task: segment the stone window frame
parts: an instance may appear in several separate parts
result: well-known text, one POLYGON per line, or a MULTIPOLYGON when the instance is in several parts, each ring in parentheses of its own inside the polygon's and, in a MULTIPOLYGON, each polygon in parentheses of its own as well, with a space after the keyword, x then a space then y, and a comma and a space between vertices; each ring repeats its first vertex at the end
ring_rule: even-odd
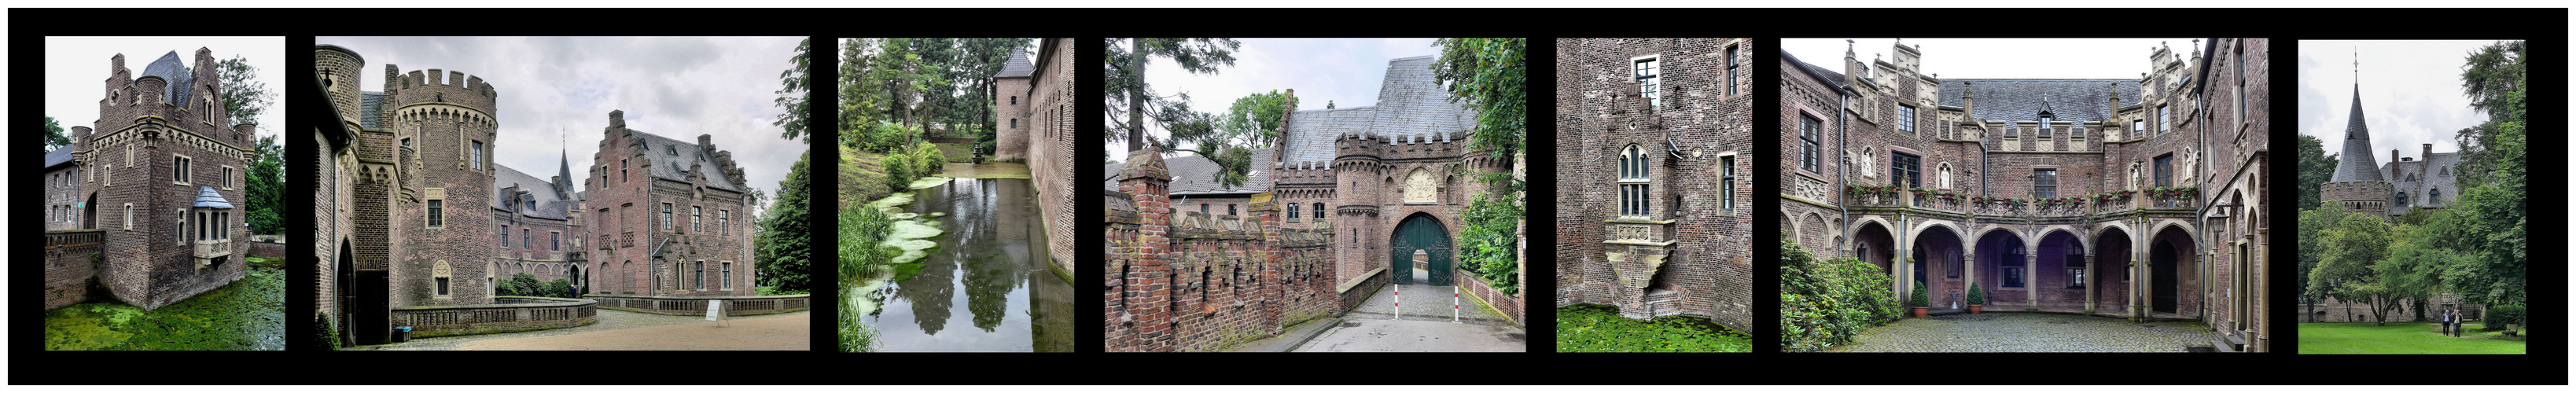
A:
POLYGON ((2070 289, 2086 289, 2086 268, 2079 266, 2066 266, 2064 277, 2067 281, 2065 288, 2070 289))
POLYGON ((733 271, 730 267, 734 264, 730 261, 719 261, 721 271, 720 282, 720 289, 728 291, 733 290, 733 271))
POLYGON ((237 169, 233 166, 226 165, 221 167, 220 188, 224 190, 234 190, 239 186, 236 181, 242 179, 235 176, 237 169))
POLYGON ((620 183, 630 182, 631 179, 628 173, 629 164, 629 159, 621 159, 620 164, 620 183))
POLYGON ((661 231, 669 232, 674 230, 674 225, 672 221, 673 207, 673 203, 665 202, 661 204, 660 217, 661 231))
POLYGON ((1631 143, 1619 150, 1618 158, 1620 171, 1616 180, 1620 202, 1619 217, 1652 217, 1653 188, 1652 183, 1652 164, 1641 144, 1631 143))
POLYGON ((720 235, 730 235, 730 220, 729 209, 718 209, 719 215, 719 221, 720 235))
POLYGON ((175 244, 183 246, 188 245, 188 219, 190 215, 187 208, 176 209, 176 227, 174 231, 175 244))
POLYGON ((2024 267, 2017 266, 2003 266, 2003 270, 2000 272, 2001 277, 1999 284, 1999 288, 2028 288, 2030 283, 2024 267))
POLYGON ((522 228, 522 247, 529 250, 533 250, 532 233, 532 228, 524 226, 522 228))
POLYGON ((1802 106, 1798 112, 1800 124, 1800 151, 1801 159, 1799 169, 1811 173, 1821 174, 1821 142, 1826 122, 1820 116, 1816 116, 1802 106))
POLYGON ((1302 207, 1299 203, 1292 203, 1287 204, 1286 222, 1300 222, 1299 214, 1302 207))
POLYGON ((1650 110, 1660 109, 1660 99, 1662 95, 1660 91, 1662 66, 1660 62, 1660 54, 1641 55, 1629 58, 1631 83, 1639 84, 1638 89, 1641 96, 1648 99, 1650 110))
POLYGON ((703 207, 692 205, 692 219, 691 232, 703 232, 703 207))
POLYGON ((2156 109, 2157 113, 2157 121, 2158 129, 2155 135, 2162 135, 2171 131, 2170 122, 2171 118, 2170 113, 2170 104, 2158 105, 2156 109))
POLYGON ((1742 94, 1740 87, 1743 61, 1739 59, 1741 43, 1727 45, 1724 52, 1726 57, 1726 81, 1727 91, 1726 95, 1731 96, 1742 94))
POLYGON ((1896 120, 1898 131, 1903 133, 1912 134, 1919 134, 1919 130, 1916 129, 1917 118, 1919 109, 1915 105, 1903 103, 1898 103, 1898 117, 1896 120))
POLYGON ((435 260, 431 273, 433 284, 433 299, 449 299, 453 297, 453 267, 446 260, 435 260))
POLYGON ((177 185, 192 185, 193 176, 192 175, 193 157, 188 155, 180 154, 173 154, 173 173, 172 184, 177 185))
POLYGON ((471 170, 480 171, 485 170, 484 162, 485 156, 486 146, 483 141, 477 140, 471 140, 471 149, 472 159, 470 163, 471 170))
POLYGON ((1720 215, 1734 215, 1738 209, 1735 199, 1738 193, 1736 189, 1739 183, 1739 176, 1735 167, 1738 155, 1733 152, 1726 152, 1717 154, 1720 170, 1720 215))
POLYGON ((693 262, 694 272, 692 277, 691 277, 695 290, 702 291, 706 289, 704 280, 705 264, 705 260, 701 260, 693 262))
POLYGON ((1311 204, 1313 212, 1313 221, 1322 221, 1325 216, 1325 203, 1317 202, 1311 204))
POLYGON ((124 203, 123 206, 125 210, 123 229, 129 231, 133 230, 134 214, 134 208, 133 203, 124 203))
POLYGON ((1921 188, 1922 172, 1922 160, 1923 154, 1907 149, 1892 147, 1886 151, 1890 156, 1888 163, 1888 184, 1917 188, 1921 188), (1912 170, 1904 170, 1900 165, 1904 162, 1903 158, 1912 158, 1912 170), (1906 176, 1902 174, 1911 174, 1911 176, 1906 176))
POLYGON ((561 251, 561 231, 550 231, 550 251, 561 251))
POLYGON ((426 211, 424 223, 426 228, 445 228, 445 223, 444 216, 445 208, 443 199, 426 199, 426 211))
POLYGON ((2233 97, 2234 111, 2233 109, 2234 124, 2238 125, 2237 130, 2240 135, 2249 130, 2243 126, 2247 121, 2246 113, 2249 107, 2246 103, 2248 86, 2247 78, 2245 76, 2244 62, 2245 52, 2242 39, 2239 39, 2232 47, 2233 51, 2231 64, 2232 72, 2235 82, 2233 97))
POLYGON ((2169 152, 2165 154, 2153 157, 2150 161, 2154 174, 2154 187, 2170 187, 2174 184, 2172 180, 2174 159, 2174 154, 2169 152))
POLYGON ((2031 168, 2032 173, 2031 194, 2032 198, 2052 198, 2060 196, 2058 189, 2060 184, 2058 172, 2060 168, 2052 166, 2036 166, 2031 168), (2044 179, 2046 185, 2042 184, 2044 179))
POLYGON ((505 224, 499 224, 499 234, 498 232, 499 247, 504 249, 508 248, 510 243, 507 240, 507 229, 509 229, 509 225, 505 224))

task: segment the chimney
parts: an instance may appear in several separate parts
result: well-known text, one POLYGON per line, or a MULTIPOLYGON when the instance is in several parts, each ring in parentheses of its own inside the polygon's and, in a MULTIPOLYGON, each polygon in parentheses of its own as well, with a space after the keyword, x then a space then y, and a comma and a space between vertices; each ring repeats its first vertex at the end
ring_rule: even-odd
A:
POLYGON ((625 122, 623 118, 623 110, 612 110, 609 115, 611 128, 625 128, 625 122))
POLYGON ((2418 156, 2423 159, 2429 161, 2432 150, 2432 144, 2426 143, 2422 145, 2422 155, 2418 156))
POLYGON ((2408 161, 2404 159, 2400 158, 2400 150, 2392 150, 2391 152, 2392 164, 2397 162, 2408 161))
POLYGON ((703 150, 715 150, 711 142, 711 134, 702 134, 698 136, 698 143, 703 150))
POLYGON ((1963 82, 1963 111, 1968 119, 1972 120, 1977 119, 1976 113, 1974 110, 1974 97, 1973 82, 1963 82))
MULTIPOLYGON (((1298 108, 1294 94, 1294 89, 1286 89, 1285 98, 1286 105, 1281 118, 1281 126, 1274 156, 1280 158, 1288 157, 1286 147, 1290 137, 1286 128, 1293 114, 1298 108)), ((1276 162, 1281 160, 1273 160, 1276 162)))

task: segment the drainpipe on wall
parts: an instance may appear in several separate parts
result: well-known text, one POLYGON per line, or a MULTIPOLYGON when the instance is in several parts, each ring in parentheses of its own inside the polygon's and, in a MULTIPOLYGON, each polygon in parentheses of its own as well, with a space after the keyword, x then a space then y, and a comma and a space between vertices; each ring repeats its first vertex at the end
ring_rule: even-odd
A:
MULTIPOLYGON (((1850 95, 1847 87, 1839 96, 1835 135, 1838 150, 1847 149, 1847 129, 1848 117, 1845 113, 1850 95)), ((1835 204, 1841 212, 1838 218, 1843 223, 1842 227, 1845 233, 1842 239, 1847 242, 1853 242, 1853 231, 1849 222, 1849 210, 1847 205, 1848 201, 1835 204)), ((1849 187, 1849 168, 1842 168, 1838 175, 1842 183, 1849 187)), ((1837 258, 1845 257, 1843 249, 1838 244, 1835 248, 1837 258)))

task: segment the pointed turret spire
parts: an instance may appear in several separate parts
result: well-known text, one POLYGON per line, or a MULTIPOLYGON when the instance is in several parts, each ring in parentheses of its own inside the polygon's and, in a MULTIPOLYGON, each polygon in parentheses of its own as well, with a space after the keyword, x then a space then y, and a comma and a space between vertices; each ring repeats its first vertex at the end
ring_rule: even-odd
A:
MULTIPOLYGON (((574 191, 572 184, 573 177, 570 175, 569 166, 568 144, 560 147, 561 159, 559 166, 559 174, 556 180, 556 185, 559 193, 567 196, 571 195, 574 191)), ((559 128, 559 143, 566 143, 564 140, 564 130, 559 128)))
POLYGON ((2335 182, 2354 181, 2385 181, 2376 165, 2370 138, 2358 92, 2357 73, 2357 51, 2356 54, 2354 92, 2349 117, 2343 151, 2339 157, 2339 163, 2331 181, 2335 182))

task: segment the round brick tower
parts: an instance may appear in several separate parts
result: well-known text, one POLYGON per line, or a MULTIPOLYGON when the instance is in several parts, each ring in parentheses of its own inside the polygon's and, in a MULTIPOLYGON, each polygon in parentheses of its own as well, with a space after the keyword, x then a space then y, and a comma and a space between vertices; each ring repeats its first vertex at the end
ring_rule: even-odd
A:
POLYGON ((316 72, 335 107, 347 122, 358 122, 361 96, 359 77, 365 63, 364 59, 356 53, 346 48, 334 45, 317 45, 315 49, 316 72))
MULTIPOLYGON (((1383 136, 1356 133, 1343 135, 1336 143, 1335 161, 1330 168, 1339 192, 1335 193, 1331 220, 1340 235, 1335 252, 1336 282, 1345 282, 1378 267, 1389 267, 1391 262, 1386 255, 1385 230, 1379 210, 1379 193, 1398 191, 1381 160, 1385 140, 1383 136)), ((1390 268, 1386 274, 1410 274, 1408 270, 1400 271, 1390 268)))
POLYGON ((488 265, 498 244, 490 208, 494 172, 497 95, 492 86, 462 72, 433 69, 400 74, 396 65, 386 66, 384 124, 392 131, 403 154, 401 178, 404 196, 395 196, 396 240, 405 247, 395 247, 391 276, 394 306, 489 304, 491 288, 488 265))

